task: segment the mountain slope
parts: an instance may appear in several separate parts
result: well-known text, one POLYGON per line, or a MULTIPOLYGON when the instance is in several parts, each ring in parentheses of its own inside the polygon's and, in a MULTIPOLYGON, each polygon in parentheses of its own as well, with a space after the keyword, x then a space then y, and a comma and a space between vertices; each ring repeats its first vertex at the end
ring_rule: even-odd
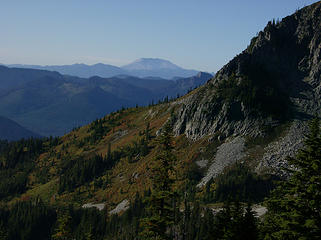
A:
POLYGON ((154 79, 152 81, 149 77, 143 78, 128 77, 117 80, 118 81, 124 81, 135 86, 147 89, 153 92, 159 98, 163 98, 166 96, 171 97, 175 97, 178 95, 184 95, 189 91, 204 84, 213 77, 212 75, 204 72, 200 72, 196 75, 191 77, 179 78, 175 81, 169 81, 162 79, 154 79))
POLYGON ((17 123, 7 118, 0 116, 0 139, 2 140, 6 140, 13 141, 18 140, 23 138, 28 139, 26 138, 36 137, 40 137, 40 135, 30 131, 24 128, 17 123))
POLYGON ((3 66, 0 65, 0 92, 6 90, 20 87, 20 86, 25 84, 36 79, 42 78, 43 77, 48 76, 60 79, 62 78, 59 73, 55 72, 43 71, 40 70, 36 71, 32 69, 17 68, 13 69, 3 66))

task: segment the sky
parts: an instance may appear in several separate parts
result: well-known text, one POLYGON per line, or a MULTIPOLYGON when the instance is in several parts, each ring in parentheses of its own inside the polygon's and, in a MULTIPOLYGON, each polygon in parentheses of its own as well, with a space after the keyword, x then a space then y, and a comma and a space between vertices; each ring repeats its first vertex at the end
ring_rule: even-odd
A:
POLYGON ((213 0, 58 0, 51 1, 47 0, 0 0, 0 63, 9 64, 61 65, 79 63, 94 64, 99 62, 119 66, 127 64, 139 58, 163 58, 185 68, 212 72, 216 72, 231 59, 246 48, 252 38, 265 27, 268 21, 284 17, 293 13, 298 9, 316 2, 308 0, 227 0, 223 1, 213 0))

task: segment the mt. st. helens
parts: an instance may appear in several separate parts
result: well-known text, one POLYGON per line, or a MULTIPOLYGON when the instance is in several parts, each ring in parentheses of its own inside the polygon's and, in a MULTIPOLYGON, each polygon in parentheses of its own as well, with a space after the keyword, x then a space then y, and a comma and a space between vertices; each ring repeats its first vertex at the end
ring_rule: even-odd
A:
POLYGON ((188 70, 178 66, 169 61, 157 58, 142 58, 137 60, 130 64, 124 66, 121 68, 125 70, 130 74, 135 76, 144 77, 155 76, 167 79, 170 79, 176 77, 188 77, 196 75, 198 72, 194 70, 188 70))

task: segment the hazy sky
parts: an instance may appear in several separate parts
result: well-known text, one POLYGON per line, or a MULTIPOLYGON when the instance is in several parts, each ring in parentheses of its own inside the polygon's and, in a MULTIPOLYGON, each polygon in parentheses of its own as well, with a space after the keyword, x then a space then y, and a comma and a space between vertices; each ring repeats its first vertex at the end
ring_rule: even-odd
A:
POLYGON ((154 57, 167 59, 183 67, 212 72, 218 70, 232 58, 246 48, 251 38, 265 26, 268 21, 274 18, 282 18, 292 13, 297 9, 315 2, 308 0, 220 0, 75 0, 0 0, 0 62, 6 64, 17 63, 46 65, 82 63, 91 64, 99 62, 121 66, 141 57, 154 57))

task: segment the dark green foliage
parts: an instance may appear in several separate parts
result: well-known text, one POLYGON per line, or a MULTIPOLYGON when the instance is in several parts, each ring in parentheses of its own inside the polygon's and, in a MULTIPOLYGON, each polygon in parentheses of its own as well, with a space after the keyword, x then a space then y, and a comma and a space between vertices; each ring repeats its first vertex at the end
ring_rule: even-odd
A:
POLYGON ((14 142, 10 142, 2 141, 0 145, 0 199, 8 196, 12 196, 16 194, 24 192, 27 188, 28 176, 30 172, 35 166, 35 161, 40 154, 46 150, 47 146, 53 146, 58 143, 54 137, 49 139, 36 139, 22 140, 14 142))
POLYGON ((14 142, 8 143, 3 143, 2 146, 3 150, 1 151, 0 160, 0 167, 1 169, 5 169, 14 168, 19 164, 21 165, 26 163, 37 156, 44 150, 43 147, 44 140, 40 139, 30 139, 28 140, 22 140, 14 142))
MULTIPOLYGON (((97 240, 108 239, 124 239, 128 240, 143 239, 139 237, 140 223, 150 217, 150 213, 140 196, 137 193, 135 200, 130 204, 130 208, 120 216, 116 215, 108 216, 106 211, 99 211, 95 208, 87 209, 76 209, 71 206, 64 208, 55 209, 45 205, 38 199, 26 202, 18 202, 10 208, 0 208, 0 239, 12 240, 15 239, 31 239, 35 240, 46 239, 75 239, 84 240, 93 239, 97 240)), ((257 222, 252 212, 247 210, 244 214, 242 206, 238 204, 225 206, 222 211, 215 215, 210 209, 204 209, 198 203, 194 201, 192 209, 186 202, 184 212, 176 211, 176 221, 172 224, 167 225, 171 230, 169 239, 183 239, 188 240, 215 239, 256 239, 257 229, 257 222), (236 238, 229 238, 234 235, 236 238)), ((147 237, 147 239, 167 239, 165 232, 161 235, 156 237, 155 236, 147 237)))
POLYGON ((78 209, 71 206, 67 207, 60 207, 57 209, 47 206, 39 199, 23 202, 18 202, 9 208, 4 207, 0 207, 0 240, 14 240, 18 239, 25 240, 62 239, 71 239, 84 240, 93 239, 97 240, 108 239, 125 239, 132 240, 137 239, 139 228, 139 220, 145 213, 145 207, 140 196, 137 194, 135 199, 130 205, 130 209, 121 216, 114 215, 109 217, 106 211, 100 211, 94 208, 86 209, 78 209))
POLYGON ((131 163, 138 161, 140 158, 146 156, 150 151, 150 149, 148 145, 147 140, 144 139, 146 138, 142 138, 138 141, 133 141, 131 145, 128 145, 123 148, 123 150, 127 156, 128 162, 131 163))
POLYGON ((207 183, 204 198, 205 202, 213 202, 217 201, 220 202, 228 200, 250 201, 255 202, 259 202, 263 200, 269 193, 274 187, 274 180, 276 180, 276 177, 269 175, 261 176, 263 175, 258 175, 250 170, 245 164, 240 164, 238 163, 224 170, 224 172, 217 177, 213 181, 213 179, 207 183), (211 186, 214 182, 215 186, 215 190, 213 191, 211 190, 211 186))
POLYGON ((72 233, 75 239, 86 240, 91 237, 94 237, 94 239, 102 239, 106 232, 107 222, 106 223, 107 218, 106 213, 105 211, 101 212, 98 210, 93 208, 87 209, 78 209, 70 208, 69 211, 69 215, 71 216, 72 222, 71 229, 72 227, 72 233))
MULTIPOLYGON (((51 239, 60 240, 78 239, 77 240, 103 239, 106 234, 110 231, 109 227, 110 223, 107 216, 105 211, 100 211, 94 208, 86 209, 77 209, 70 206, 67 208, 62 208, 57 211, 58 212, 55 224, 51 225, 52 231, 51 239)), ((113 231, 112 233, 116 235, 113 231)))
POLYGON ((173 178, 174 170, 173 165, 176 160, 175 156, 172 152, 173 148, 171 123, 167 122, 162 129, 162 133, 158 139, 160 148, 157 156, 155 159, 155 165, 153 169, 153 187, 151 196, 147 198, 148 208, 148 216, 141 221, 142 230, 140 234, 142 239, 170 239, 168 232, 167 234, 168 227, 174 224, 175 216, 175 210, 173 207, 173 203, 175 203, 174 193, 172 191, 173 178))
POLYGON ((1 175, 0 176, 1 180, 0 185, 0 199, 17 194, 22 193, 27 189, 28 175, 28 174, 31 169, 32 168, 27 168, 26 167, 25 172, 16 172, 12 170, 13 171, 1 171, 1 175))
POLYGON ((71 224, 72 226, 71 217, 68 211, 63 212, 62 210, 58 211, 57 221, 56 225, 57 225, 53 235, 52 234, 52 239, 55 240, 67 240, 72 238, 72 233, 71 224))
POLYGON ((199 167, 195 162, 192 162, 189 167, 187 174, 187 176, 186 176, 189 182, 192 182, 194 184, 198 183, 202 178, 203 176, 203 174, 199 167))
POLYGON ((248 203, 246 208, 242 224, 242 230, 241 235, 243 238, 244 239, 252 240, 257 239, 259 239, 259 228, 258 230, 259 222, 259 221, 260 220, 255 217, 255 213, 252 211, 252 207, 250 203, 248 203))
POLYGON ((243 207, 238 201, 231 205, 229 202, 225 203, 224 208, 214 214, 212 210, 208 208, 202 208, 198 202, 193 202, 193 209, 185 201, 184 208, 185 208, 180 226, 182 239, 187 240, 216 240, 220 239, 232 240, 253 240, 258 239, 258 221, 251 210, 250 203, 245 212, 243 207))
POLYGON ((282 182, 267 201, 268 213, 264 225, 262 234, 268 239, 320 239, 321 229, 321 193, 320 189, 321 183, 321 133, 319 120, 316 119, 311 122, 310 131, 305 140, 305 147, 301 150, 295 158, 289 158, 288 160, 292 167, 289 171, 292 176, 286 181, 282 182))
POLYGON ((48 239, 51 232, 51 228, 55 221, 56 217, 56 212, 51 208, 47 207, 42 203, 40 199, 34 199, 36 200, 25 202, 19 202, 14 205, 9 209, 4 208, 0 208, 0 226, 4 226, 6 238, 3 239, 11 240, 22 239, 20 240, 48 239))
POLYGON ((140 227, 140 220, 146 216, 146 212, 145 205, 140 195, 137 193, 134 201, 130 204, 130 208, 121 216, 116 215, 110 216, 106 224, 106 235, 107 239, 114 239, 116 240, 121 239, 132 240, 136 240, 139 233, 140 227))
POLYGON ((81 158, 74 160, 67 160, 66 158, 61 167, 59 186, 59 192, 68 191, 73 191, 75 188, 93 180, 112 168, 121 158, 125 156, 123 152, 119 150, 115 150, 104 157, 97 155, 87 159, 81 158))
POLYGON ((90 136, 85 138, 85 140, 79 142, 77 145, 82 146, 86 143, 94 144, 95 143, 100 140, 111 130, 115 127, 120 125, 120 116, 119 114, 115 116, 113 115, 115 114, 111 114, 106 117, 101 119, 97 119, 90 124, 89 132, 90 131, 91 132, 90 136))
POLYGON ((253 240, 258 239, 258 231, 257 227, 258 223, 256 217, 255 219, 254 214, 251 210, 251 206, 249 204, 245 213, 243 206, 239 202, 235 202, 231 207, 228 203, 217 215, 214 224, 215 226, 217 223, 216 230, 216 239, 223 239, 230 240, 228 239, 239 240, 253 240))

